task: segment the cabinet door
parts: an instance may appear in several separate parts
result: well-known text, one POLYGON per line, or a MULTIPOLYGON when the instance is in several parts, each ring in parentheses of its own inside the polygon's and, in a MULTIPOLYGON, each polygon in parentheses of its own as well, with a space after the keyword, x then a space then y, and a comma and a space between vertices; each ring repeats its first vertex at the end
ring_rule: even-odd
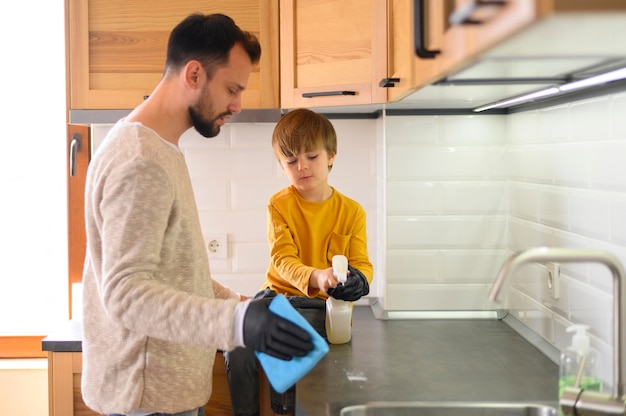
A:
POLYGON ((386 0, 281 0, 280 7, 281 106, 285 108, 384 103, 386 99, 386 89, 379 86, 379 82, 387 76, 386 0))
POLYGON ((90 133, 89 126, 84 125, 70 124, 67 128, 67 141, 66 147, 68 158, 67 168, 68 222, 68 289, 70 302, 68 306, 71 314, 72 283, 82 282, 83 267, 86 250, 86 240, 84 206, 84 197, 86 177, 90 156, 90 133))
POLYGON ((395 101, 405 97, 415 90, 432 83, 463 67, 471 62, 481 53, 533 22, 537 16, 534 1, 522 0, 510 0, 499 2, 488 2, 476 0, 389 0, 389 75, 400 80, 388 92, 388 101, 395 101))
POLYGON ((261 62, 253 68, 248 87, 242 96, 243 108, 279 108, 278 39, 278 0, 194 0, 178 1, 156 0, 69 0, 67 17, 69 85, 70 109, 132 109, 143 101, 145 96, 149 95, 162 77, 169 34, 173 27, 189 14, 195 12, 228 14, 243 29, 254 33, 259 39, 262 49, 261 62))
POLYGON ((461 44, 447 51, 443 57, 441 53, 441 45, 446 27, 445 22, 448 7, 452 0, 417 0, 413 1, 403 0, 388 0, 388 47, 389 51, 388 66, 389 77, 394 78, 394 85, 388 89, 388 101, 394 101, 404 98, 417 88, 435 81, 440 74, 439 61, 444 60, 451 60, 453 56, 458 55, 461 44), (420 56, 415 52, 420 49, 420 56))

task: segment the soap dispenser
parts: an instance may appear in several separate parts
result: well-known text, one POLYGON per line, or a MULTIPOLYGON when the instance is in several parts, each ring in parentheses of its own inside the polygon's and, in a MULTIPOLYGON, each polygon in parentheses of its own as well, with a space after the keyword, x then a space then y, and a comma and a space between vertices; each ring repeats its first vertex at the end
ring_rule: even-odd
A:
MULTIPOLYGON (((336 299, 329 296, 326 302, 326 319, 325 324, 328 341, 333 344, 341 344, 349 342, 351 338, 352 310, 352 303, 347 301, 336 299)), ((333 273, 339 282, 343 283, 347 280, 348 262, 347 258, 342 255, 335 255, 332 259, 333 273)))
POLYGON ((566 387, 573 387, 585 390, 602 391, 602 379, 600 375, 601 366, 600 368, 599 354, 590 345, 590 340, 586 331, 590 328, 585 325, 573 325, 565 329, 569 332, 575 332, 572 337, 572 344, 563 351, 560 358, 559 379, 559 400, 561 399, 563 391, 566 387))

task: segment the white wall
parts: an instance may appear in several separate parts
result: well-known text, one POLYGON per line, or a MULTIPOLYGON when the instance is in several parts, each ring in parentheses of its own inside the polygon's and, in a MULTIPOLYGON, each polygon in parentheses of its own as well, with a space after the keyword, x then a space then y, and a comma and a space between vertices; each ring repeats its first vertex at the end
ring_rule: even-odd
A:
POLYGON ((389 116, 386 121, 387 180, 386 185, 387 234, 386 283, 384 304, 386 310, 482 310, 491 308, 487 294, 499 266, 506 255, 506 166, 504 162, 506 139, 506 116, 389 116))
MULTIPOLYGON (((508 149, 510 211, 508 237, 509 249, 516 250, 535 245, 590 248, 608 250, 626 264, 626 168, 623 159, 626 154, 626 94, 622 93, 511 116, 508 125, 510 140, 508 149)), ((541 270, 528 268, 525 274, 521 273, 510 292, 508 301, 512 312, 536 332, 560 348, 570 345, 571 335, 564 329, 573 322, 591 326, 592 344, 603 353, 604 378, 607 385, 612 386, 612 294, 613 286, 610 272, 604 266, 592 264, 562 264, 561 299, 551 300, 541 270)))
MULTIPOLYGON (((578 247, 608 250, 626 264, 626 165, 623 161, 626 150, 626 94, 615 94, 545 109, 502 116, 432 116, 386 117, 387 177, 387 248, 385 305, 388 310, 469 310, 494 308, 485 295, 504 258, 513 252, 536 246, 578 247)), ((551 299, 544 268, 538 265, 528 265, 512 279, 506 304, 517 318, 559 350, 570 344, 571 336, 564 329, 572 323, 583 323, 591 326, 592 344, 603 354, 603 377, 607 388, 612 386, 612 282, 610 273, 603 266, 586 264, 562 264, 561 293, 559 300, 551 299)))

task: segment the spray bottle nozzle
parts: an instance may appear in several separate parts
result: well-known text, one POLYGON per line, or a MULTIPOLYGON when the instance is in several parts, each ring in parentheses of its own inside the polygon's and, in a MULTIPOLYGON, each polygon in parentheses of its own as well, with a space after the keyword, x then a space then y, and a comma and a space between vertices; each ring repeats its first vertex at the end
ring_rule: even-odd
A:
POLYGON ((341 284, 347 280, 348 262, 347 257, 343 255, 334 255, 332 259, 333 273, 336 278, 341 284))

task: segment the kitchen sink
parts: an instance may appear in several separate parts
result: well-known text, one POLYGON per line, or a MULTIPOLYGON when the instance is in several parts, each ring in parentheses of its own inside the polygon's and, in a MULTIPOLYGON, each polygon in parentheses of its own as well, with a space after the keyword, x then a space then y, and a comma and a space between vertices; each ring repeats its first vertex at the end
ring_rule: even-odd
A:
POLYGON ((463 416, 555 416, 559 413, 556 408, 547 405, 528 403, 484 402, 409 402, 372 402, 365 404, 347 406, 341 409, 340 416, 463 416))

